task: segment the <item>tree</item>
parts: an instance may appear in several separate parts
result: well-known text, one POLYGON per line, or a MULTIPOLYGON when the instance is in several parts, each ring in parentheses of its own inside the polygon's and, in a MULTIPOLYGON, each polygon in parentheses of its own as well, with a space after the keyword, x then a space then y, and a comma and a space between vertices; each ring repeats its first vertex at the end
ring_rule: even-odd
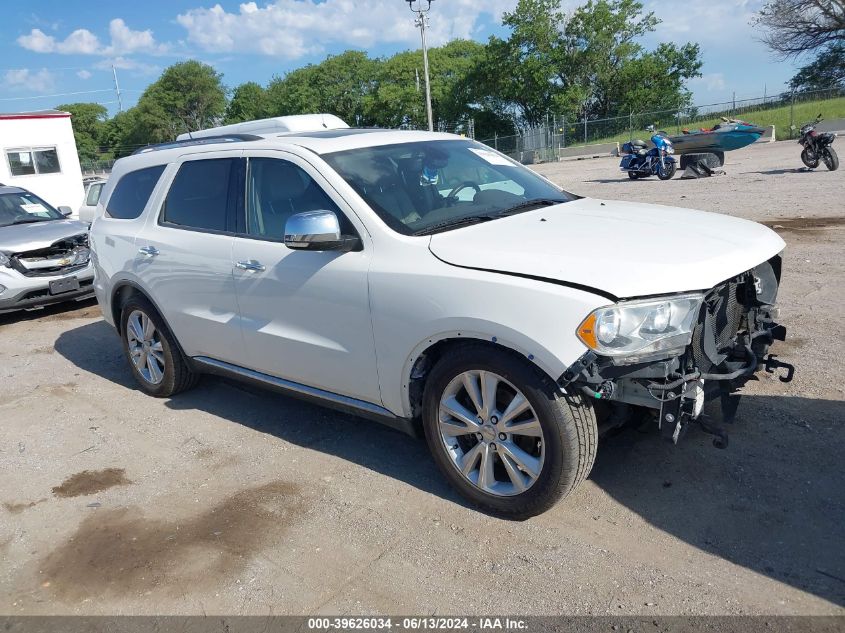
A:
POLYGON ((509 104, 518 119, 529 126, 541 123, 550 111, 570 116, 593 118, 608 117, 643 109, 672 109, 688 104, 691 95, 685 87, 686 80, 700 74, 700 48, 694 44, 661 44, 655 51, 647 52, 639 42, 642 37, 655 29, 659 22, 652 12, 644 12, 642 3, 635 0, 590 0, 567 16, 561 8, 561 0, 520 0, 513 12, 505 14, 503 24, 511 29, 508 39, 491 38, 479 80, 490 100, 501 99, 506 103, 496 105, 499 111, 506 110, 509 104))
POLYGON ((269 115, 267 94, 263 87, 255 82, 246 82, 236 87, 227 106, 224 118, 224 123, 229 124, 265 118, 269 115))
POLYGON ((380 60, 372 60, 363 52, 350 50, 338 55, 330 56, 317 65, 310 64, 271 81, 267 89, 268 108, 272 116, 277 116, 319 112, 335 114, 352 125, 372 125, 373 121, 369 107, 369 99, 374 88, 380 60))
POLYGON ((71 122, 77 149, 80 160, 94 160, 99 156, 102 133, 108 113, 105 107, 96 103, 73 103, 55 106, 57 110, 65 111, 71 113, 71 122))
POLYGON ((835 44, 845 38, 845 0, 771 0, 761 9, 754 22, 767 30, 762 40, 775 52, 783 58, 794 57, 835 44))
POLYGON ((226 108, 226 92, 222 82, 222 75, 206 64, 192 60, 173 64, 165 70, 159 79, 148 87, 141 96, 135 108, 135 121, 137 128, 130 136, 137 140, 144 138, 148 143, 162 142, 172 140, 179 134, 215 126, 221 122, 226 108))
POLYGON ((113 159, 129 155, 136 149, 151 142, 137 121, 137 108, 132 108, 128 110, 120 112, 104 123, 101 135, 101 143, 113 159))
POLYGON ((820 52, 812 62, 800 68, 794 77, 789 82, 790 88, 796 91, 803 92, 822 90, 835 87, 845 87, 845 45, 841 43, 835 43, 820 52))

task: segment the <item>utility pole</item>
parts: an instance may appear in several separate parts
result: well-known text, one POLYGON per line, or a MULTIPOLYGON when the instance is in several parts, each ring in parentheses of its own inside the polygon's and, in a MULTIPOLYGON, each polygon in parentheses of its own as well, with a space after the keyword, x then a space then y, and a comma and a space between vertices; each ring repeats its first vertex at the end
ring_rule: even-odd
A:
POLYGON ((418 15, 415 19, 415 25, 420 28, 423 59, 426 99, 426 107, 428 126, 429 131, 434 131, 432 110, 428 56, 427 52, 426 29, 428 25, 428 18, 427 14, 430 10, 432 0, 406 0, 409 5, 409 9, 418 15), (423 2, 427 3, 423 9, 423 2), (417 8, 414 8, 415 3, 417 8))
POLYGON ((115 87, 118 103, 119 112, 122 112, 122 98, 115 67, 112 63, 111 68, 112 68, 115 87))

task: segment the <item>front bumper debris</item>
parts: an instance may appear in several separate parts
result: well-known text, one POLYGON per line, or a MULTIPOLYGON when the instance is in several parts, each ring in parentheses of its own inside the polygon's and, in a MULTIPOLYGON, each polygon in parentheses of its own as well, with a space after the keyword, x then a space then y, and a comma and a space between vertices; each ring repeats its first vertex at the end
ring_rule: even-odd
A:
POLYGON ((769 373, 785 369, 778 377, 783 382, 791 382, 796 368, 768 353, 771 344, 786 339, 786 328, 775 321, 777 310, 774 304, 780 279, 780 256, 771 260, 712 289, 707 293, 689 345, 683 354, 670 358, 630 365, 617 365, 589 350, 562 374, 557 383, 565 390, 578 390, 595 400, 647 408, 656 414, 658 428, 665 438, 675 443, 683 436, 690 422, 697 422, 704 431, 715 435, 714 445, 722 449, 728 445, 727 431, 701 415, 705 402, 719 398, 722 411, 722 424, 733 424, 740 397, 737 391, 761 369, 769 373))

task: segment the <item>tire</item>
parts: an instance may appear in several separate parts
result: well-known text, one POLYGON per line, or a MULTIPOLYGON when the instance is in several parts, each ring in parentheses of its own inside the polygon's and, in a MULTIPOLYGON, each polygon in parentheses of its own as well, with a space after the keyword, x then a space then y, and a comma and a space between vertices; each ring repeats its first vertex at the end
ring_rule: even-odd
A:
POLYGON ((177 342, 154 306, 142 296, 132 296, 123 307, 121 314, 121 336, 124 352, 132 372, 142 391, 154 397, 169 397, 194 387, 200 376, 191 370, 177 342))
POLYGON ((723 167, 725 163, 725 155, 723 151, 715 151, 717 152, 712 152, 712 155, 715 156, 719 167, 723 167))
POLYGON ((665 171, 659 165, 657 175, 660 180, 669 180, 675 175, 677 168, 677 164, 673 161, 666 161, 665 166, 665 171))
POLYGON ((597 426, 592 403, 578 395, 567 396, 546 376, 524 359, 506 350, 480 345, 466 345, 442 357, 432 370, 426 383, 423 399, 423 424, 426 440, 439 469, 462 496, 485 511, 512 519, 524 519, 543 512, 574 490, 588 475, 595 459, 597 443, 597 426), (484 400, 482 388, 493 378, 497 379, 495 406, 475 406, 469 394, 468 382, 476 386, 477 399, 484 400), (526 403, 527 409, 508 420, 508 412, 515 402, 526 403), (472 427, 447 411, 457 411, 470 418, 472 427), (521 426, 526 432, 504 432, 521 426), (485 413, 490 415, 480 426, 478 421, 485 413), (484 469, 485 458, 490 462, 489 470, 484 469), (460 470, 467 466, 467 476, 460 470))
POLYGON ((806 147, 801 154, 801 159, 805 166, 811 169, 816 169, 819 165, 819 160, 818 156, 813 153, 806 147))
POLYGON ((822 158, 826 166, 829 171, 836 171, 839 166, 839 162, 838 155, 832 147, 826 147, 822 153, 822 158))

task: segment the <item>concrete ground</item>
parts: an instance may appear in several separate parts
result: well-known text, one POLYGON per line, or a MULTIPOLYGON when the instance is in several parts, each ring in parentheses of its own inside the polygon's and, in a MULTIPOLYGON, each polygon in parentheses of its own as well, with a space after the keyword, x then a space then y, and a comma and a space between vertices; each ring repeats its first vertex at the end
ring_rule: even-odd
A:
MULTIPOLYGON (((169 400, 151 399, 136 389, 117 340, 92 302, 0 317, 0 614, 318 614, 325 613, 506 614, 845 614, 845 478, 843 474, 845 257, 845 171, 801 171, 798 145, 788 142, 753 147, 728 154, 727 175, 699 181, 629 181, 611 158, 541 165, 536 169, 581 195, 696 207, 766 221, 787 240, 781 315, 791 338, 773 351, 799 367, 794 383, 784 384, 768 375, 747 386, 727 451, 712 448, 710 438, 694 428, 677 448, 662 442, 654 431, 628 429, 602 443, 592 476, 573 496, 543 515, 521 523, 495 519, 465 506, 437 472, 424 444, 370 422, 217 379, 205 378, 197 389, 169 400)), ((694 234, 682 243, 666 245, 666 266, 696 244, 694 234)))

